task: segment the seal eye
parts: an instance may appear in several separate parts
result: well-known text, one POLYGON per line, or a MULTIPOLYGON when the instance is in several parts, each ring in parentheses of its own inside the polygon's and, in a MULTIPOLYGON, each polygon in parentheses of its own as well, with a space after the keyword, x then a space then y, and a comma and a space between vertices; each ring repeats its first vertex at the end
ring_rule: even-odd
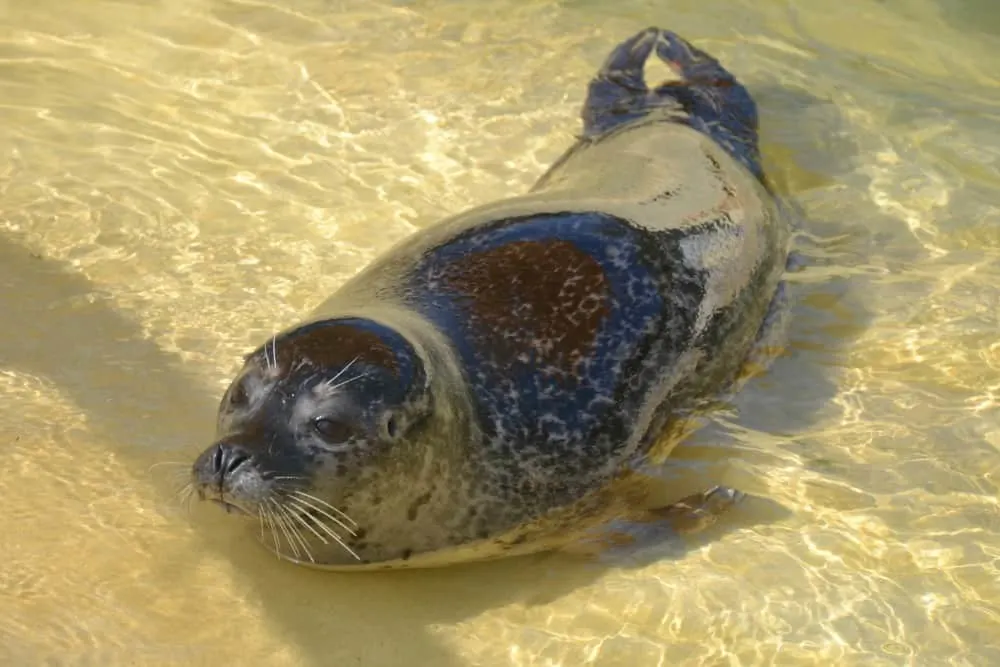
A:
POLYGON ((331 444, 340 444, 349 440, 353 434, 353 429, 347 424, 343 422, 328 418, 318 418, 312 421, 313 429, 327 442, 331 444))
POLYGON ((245 405, 249 399, 244 383, 241 381, 236 384, 231 391, 230 396, 230 403, 237 406, 245 405))

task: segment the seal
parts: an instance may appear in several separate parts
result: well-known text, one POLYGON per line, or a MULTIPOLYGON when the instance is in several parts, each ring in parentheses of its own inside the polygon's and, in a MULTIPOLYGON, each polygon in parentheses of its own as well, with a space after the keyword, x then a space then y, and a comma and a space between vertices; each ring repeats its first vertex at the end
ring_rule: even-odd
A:
MULTIPOLYGON (((607 537, 638 515, 645 493, 631 474, 655 456, 666 466, 681 423, 711 408, 716 397, 737 382, 776 302, 788 252, 789 222, 760 165, 756 106, 747 90, 718 61, 670 31, 648 28, 615 47, 590 85, 582 112, 583 134, 528 193, 467 211, 410 236, 349 280, 303 322, 281 332, 250 354, 219 405, 218 438, 193 464, 192 485, 201 497, 259 521, 263 538, 281 558, 332 569, 433 566, 562 548, 607 537), (655 51, 677 78, 650 89, 644 79, 644 64, 655 51)), ((715 486, 660 508, 658 517, 711 517, 740 499, 736 490, 715 486)))

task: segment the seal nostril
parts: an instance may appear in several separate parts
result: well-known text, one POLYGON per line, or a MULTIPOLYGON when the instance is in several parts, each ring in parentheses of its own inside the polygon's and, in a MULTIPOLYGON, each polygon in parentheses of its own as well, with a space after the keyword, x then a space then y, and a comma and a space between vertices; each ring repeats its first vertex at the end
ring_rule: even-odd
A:
POLYGON ((223 477, 229 477, 238 469, 250 460, 250 456, 241 450, 230 450, 230 455, 225 462, 225 467, 223 471, 223 477))
POLYGON ((225 454, 225 448, 221 445, 216 447, 212 457, 212 468, 215 473, 219 472, 223 469, 225 454))
POLYGON ((220 481, 233 475, 237 470, 250 461, 251 457, 242 447, 223 444, 218 444, 211 456, 211 467, 213 475, 220 481))

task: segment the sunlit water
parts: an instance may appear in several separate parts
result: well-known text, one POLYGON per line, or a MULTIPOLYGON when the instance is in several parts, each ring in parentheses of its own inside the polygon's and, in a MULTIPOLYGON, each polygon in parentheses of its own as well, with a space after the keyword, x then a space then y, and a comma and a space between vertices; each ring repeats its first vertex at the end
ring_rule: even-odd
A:
POLYGON ((0 5, 0 496, 0 665, 492 665, 1000 665, 1000 77, 1000 20, 991 0, 783 2, 777 0, 571 1, 208 0, 126 1, 7 0, 0 5), (216 401, 242 355, 276 328, 292 323, 391 242, 452 212, 526 189, 571 141, 586 82, 612 45, 650 23, 674 29, 720 57, 759 97, 769 168, 789 180, 805 213, 788 353, 686 448, 731 456, 725 478, 784 509, 770 517, 735 518, 697 541, 667 545, 638 565, 606 567, 550 556, 435 571, 352 576, 318 573, 279 563, 228 521, 186 515, 171 499, 176 468, 160 462, 188 462, 211 436, 216 401))

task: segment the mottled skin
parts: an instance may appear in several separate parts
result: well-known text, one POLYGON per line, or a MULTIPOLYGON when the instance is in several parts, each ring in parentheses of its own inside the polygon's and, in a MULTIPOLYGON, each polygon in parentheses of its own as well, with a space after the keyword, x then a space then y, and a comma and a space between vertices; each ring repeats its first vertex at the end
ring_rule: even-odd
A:
POLYGON ((219 438, 193 465, 194 484, 203 496, 261 518, 276 551, 288 559, 329 567, 429 566, 564 546, 611 520, 627 518, 635 500, 623 480, 657 448, 661 455, 671 427, 706 407, 738 377, 759 336, 786 262, 788 225, 764 178, 758 153, 756 107, 749 94, 718 62, 672 33, 651 28, 618 45, 591 84, 583 112, 584 134, 529 193, 469 211, 409 237, 345 284, 306 323, 285 331, 251 355, 220 405, 219 438), (651 89, 644 82, 643 65, 653 51, 675 70, 678 79, 651 89), (335 543, 335 532, 353 552, 335 543))

